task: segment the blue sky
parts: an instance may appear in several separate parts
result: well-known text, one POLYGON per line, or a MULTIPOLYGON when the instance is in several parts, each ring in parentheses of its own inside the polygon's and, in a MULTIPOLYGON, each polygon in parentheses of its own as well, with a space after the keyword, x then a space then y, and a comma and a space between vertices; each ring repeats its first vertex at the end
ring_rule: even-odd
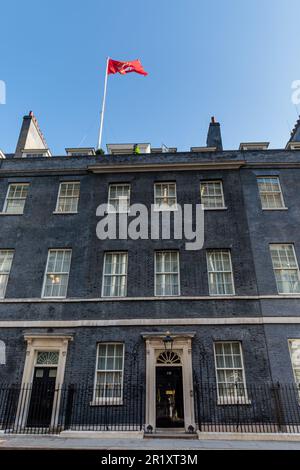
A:
POLYGON ((1 4, 0 80, 5 80, 7 91, 7 104, 0 106, 0 148, 7 152, 14 151, 23 115, 33 109, 53 154, 64 154, 64 147, 96 145, 106 56, 121 60, 140 59, 149 75, 145 77, 135 74, 109 76, 103 139, 104 144, 122 142, 150 142, 154 147, 163 144, 185 150, 192 146, 205 145, 208 124, 212 114, 221 122, 224 149, 236 149, 241 141, 271 141, 271 148, 282 148, 289 137, 289 133, 297 118, 297 110, 291 99, 291 82, 300 79, 300 49, 299 30, 300 2, 296 0, 214 0, 214 2, 201 0, 91 0, 79 1, 71 0, 44 2, 33 0, 29 2, 11 0, 1 4))

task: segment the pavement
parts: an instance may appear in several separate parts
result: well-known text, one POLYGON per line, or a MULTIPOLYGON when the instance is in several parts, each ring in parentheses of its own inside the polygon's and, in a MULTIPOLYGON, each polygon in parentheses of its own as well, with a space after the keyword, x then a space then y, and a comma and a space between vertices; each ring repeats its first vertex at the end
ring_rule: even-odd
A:
POLYGON ((87 438, 64 438, 54 435, 50 436, 9 435, 0 435, 0 450, 24 450, 31 449, 56 450, 60 449, 69 450, 77 449, 92 450, 187 450, 300 450, 300 442, 284 441, 259 441, 249 440, 245 441, 233 440, 208 440, 186 439, 139 439, 129 438, 125 439, 87 438))

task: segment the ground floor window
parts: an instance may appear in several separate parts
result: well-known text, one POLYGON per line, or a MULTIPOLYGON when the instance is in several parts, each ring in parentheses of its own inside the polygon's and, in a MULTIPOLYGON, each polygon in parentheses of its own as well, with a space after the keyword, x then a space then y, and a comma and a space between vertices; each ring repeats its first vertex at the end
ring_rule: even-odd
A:
POLYGON ((236 401, 240 398, 246 398, 245 376, 243 362, 241 343, 236 341, 237 342, 215 342, 214 345, 215 359, 216 373, 218 397, 221 402, 223 400, 228 401, 236 401))
POLYGON ((97 349, 96 379, 95 382, 95 397, 96 401, 106 399, 115 399, 122 400, 123 384, 124 354, 124 343, 99 343, 97 349))
POLYGON ((289 340, 289 347, 292 365, 294 374, 295 380, 298 385, 300 385, 300 339, 295 339, 293 340, 289 340))

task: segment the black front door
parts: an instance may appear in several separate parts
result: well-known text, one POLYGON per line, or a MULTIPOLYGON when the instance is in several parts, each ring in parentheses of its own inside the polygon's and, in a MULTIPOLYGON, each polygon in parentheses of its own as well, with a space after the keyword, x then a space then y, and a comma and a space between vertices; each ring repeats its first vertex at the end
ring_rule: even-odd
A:
POLYGON ((183 389, 182 376, 182 367, 162 367, 156 366, 156 427, 184 427, 183 389))
POLYGON ((27 420, 27 427, 46 427, 50 425, 54 399, 56 376, 57 369, 52 367, 35 367, 34 375, 31 393, 29 409, 27 420))

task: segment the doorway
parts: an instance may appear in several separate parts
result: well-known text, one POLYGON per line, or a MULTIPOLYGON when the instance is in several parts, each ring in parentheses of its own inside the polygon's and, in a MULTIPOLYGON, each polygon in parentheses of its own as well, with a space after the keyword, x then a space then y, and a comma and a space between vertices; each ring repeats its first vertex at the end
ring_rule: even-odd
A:
POLYGON ((34 374, 27 420, 27 427, 48 427, 50 424, 52 415, 55 391, 55 387, 57 371, 57 367, 42 367, 36 366, 34 370, 34 374))
POLYGON ((156 426, 161 428, 184 427, 184 412, 183 391, 182 370, 182 366, 156 366, 156 426))

